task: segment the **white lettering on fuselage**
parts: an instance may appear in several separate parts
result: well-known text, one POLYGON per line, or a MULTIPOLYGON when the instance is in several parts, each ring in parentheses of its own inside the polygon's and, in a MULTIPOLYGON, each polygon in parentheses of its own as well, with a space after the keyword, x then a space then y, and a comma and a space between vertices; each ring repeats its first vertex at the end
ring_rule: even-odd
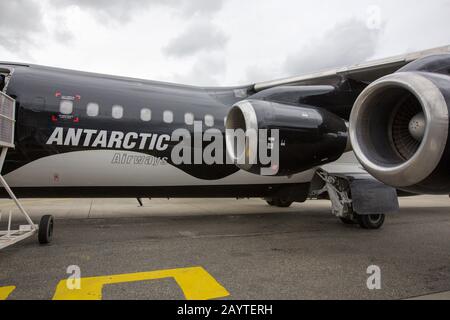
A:
POLYGON ((56 127, 46 143, 48 145, 81 146, 95 148, 124 149, 129 150, 133 149, 146 150, 152 150, 165 151, 168 147, 171 139, 169 135, 163 134, 162 135, 156 134, 130 132, 126 133, 119 131, 115 131, 109 132, 105 130, 78 129, 70 128, 65 132, 63 127, 56 127))

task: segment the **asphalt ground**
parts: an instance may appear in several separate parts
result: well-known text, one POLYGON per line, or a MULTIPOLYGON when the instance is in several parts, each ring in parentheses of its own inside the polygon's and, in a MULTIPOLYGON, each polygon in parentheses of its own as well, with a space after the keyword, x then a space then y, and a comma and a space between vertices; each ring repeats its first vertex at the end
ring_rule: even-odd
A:
MULTIPOLYGON (((383 229, 375 231, 362 230, 357 226, 342 225, 330 212, 329 201, 310 201, 284 209, 269 207, 261 200, 202 199, 144 200, 144 207, 139 207, 136 199, 57 199, 24 200, 23 204, 36 222, 42 214, 52 214, 56 216, 53 243, 40 247, 35 236, 0 251, 0 298, 16 299, 89 298, 117 299, 367 299, 450 298, 450 197, 423 196, 401 199, 401 212, 387 218, 383 229), (69 290, 67 279, 80 271, 81 289, 69 290), (367 285, 370 276, 369 282, 379 284, 382 288, 370 290, 367 285)), ((5 229, 9 210, 15 218, 19 214, 9 200, 0 200, 1 216, 0 229, 5 229)), ((20 221, 15 220, 12 227, 16 227, 20 221)), ((69 283, 76 285, 76 279, 69 283)))

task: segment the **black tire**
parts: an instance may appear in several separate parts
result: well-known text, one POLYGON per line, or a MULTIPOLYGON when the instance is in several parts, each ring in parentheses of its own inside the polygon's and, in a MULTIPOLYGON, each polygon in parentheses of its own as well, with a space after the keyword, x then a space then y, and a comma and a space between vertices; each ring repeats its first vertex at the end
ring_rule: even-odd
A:
POLYGON ((266 201, 268 205, 277 207, 282 208, 289 208, 293 203, 293 201, 291 201, 284 199, 278 198, 274 198, 269 200, 266 199, 266 201))
POLYGON ((49 215, 46 215, 41 218, 39 225, 38 236, 38 240, 40 244, 48 244, 52 241, 53 235, 54 220, 53 216, 49 215))
POLYGON ((277 207, 282 208, 289 208, 293 203, 293 201, 291 201, 280 198, 281 199, 277 199, 276 204, 277 207))
POLYGON ((340 219, 343 224, 350 225, 355 225, 356 223, 355 221, 349 218, 340 217, 339 219, 340 219))
POLYGON ((379 229, 383 226, 385 219, 385 215, 383 214, 377 214, 375 215, 357 215, 357 221, 361 228, 370 230, 374 230, 379 229))

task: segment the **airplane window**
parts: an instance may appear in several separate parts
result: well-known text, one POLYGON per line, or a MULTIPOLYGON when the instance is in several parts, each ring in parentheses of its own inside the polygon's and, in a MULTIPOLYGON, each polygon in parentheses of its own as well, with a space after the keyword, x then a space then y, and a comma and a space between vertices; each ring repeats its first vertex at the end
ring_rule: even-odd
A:
POLYGON ((112 117, 115 119, 121 119, 123 116, 123 107, 119 105, 114 105, 112 108, 112 117))
POLYGON ((214 125, 214 117, 211 115, 206 115, 205 118, 205 125, 209 127, 215 126, 214 125))
POLYGON ((163 121, 166 123, 172 123, 173 121, 173 112, 169 111, 164 111, 163 116, 163 121))
POLYGON ((96 103, 88 103, 86 111, 88 116, 90 117, 94 117, 98 116, 99 112, 99 105, 96 103))
POLYGON ((186 125, 193 125, 194 123, 194 115, 191 113, 186 113, 185 116, 185 121, 186 125))
POLYGON ((151 120, 151 110, 147 108, 143 108, 142 110, 141 108, 141 115, 140 113, 141 119, 142 121, 146 121, 147 122, 151 120))
POLYGON ((61 100, 60 105, 60 113, 67 115, 72 114, 73 112, 73 101, 67 100, 61 100))

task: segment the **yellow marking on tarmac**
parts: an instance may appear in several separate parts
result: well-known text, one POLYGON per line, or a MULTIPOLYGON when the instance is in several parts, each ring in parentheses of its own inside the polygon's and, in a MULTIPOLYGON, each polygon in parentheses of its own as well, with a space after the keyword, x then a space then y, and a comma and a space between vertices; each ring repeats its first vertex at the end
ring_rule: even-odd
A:
POLYGON ((222 298, 231 294, 222 286, 202 267, 192 267, 186 268, 162 270, 138 273, 125 274, 95 277, 81 278, 81 289, 77 289, 69 290, 67 284, 67 280, 60 281, 56 288, 53 300, 102 300, 102 290, 104 285, 153 280, 168 278, 173 278, 178 284, 187 300, 204 300, 222 298))
POLYGON ((0 300, 6 300, 8 297, 16 288, 15 286, 7 286, 5 287, 0 287, 0 300))

